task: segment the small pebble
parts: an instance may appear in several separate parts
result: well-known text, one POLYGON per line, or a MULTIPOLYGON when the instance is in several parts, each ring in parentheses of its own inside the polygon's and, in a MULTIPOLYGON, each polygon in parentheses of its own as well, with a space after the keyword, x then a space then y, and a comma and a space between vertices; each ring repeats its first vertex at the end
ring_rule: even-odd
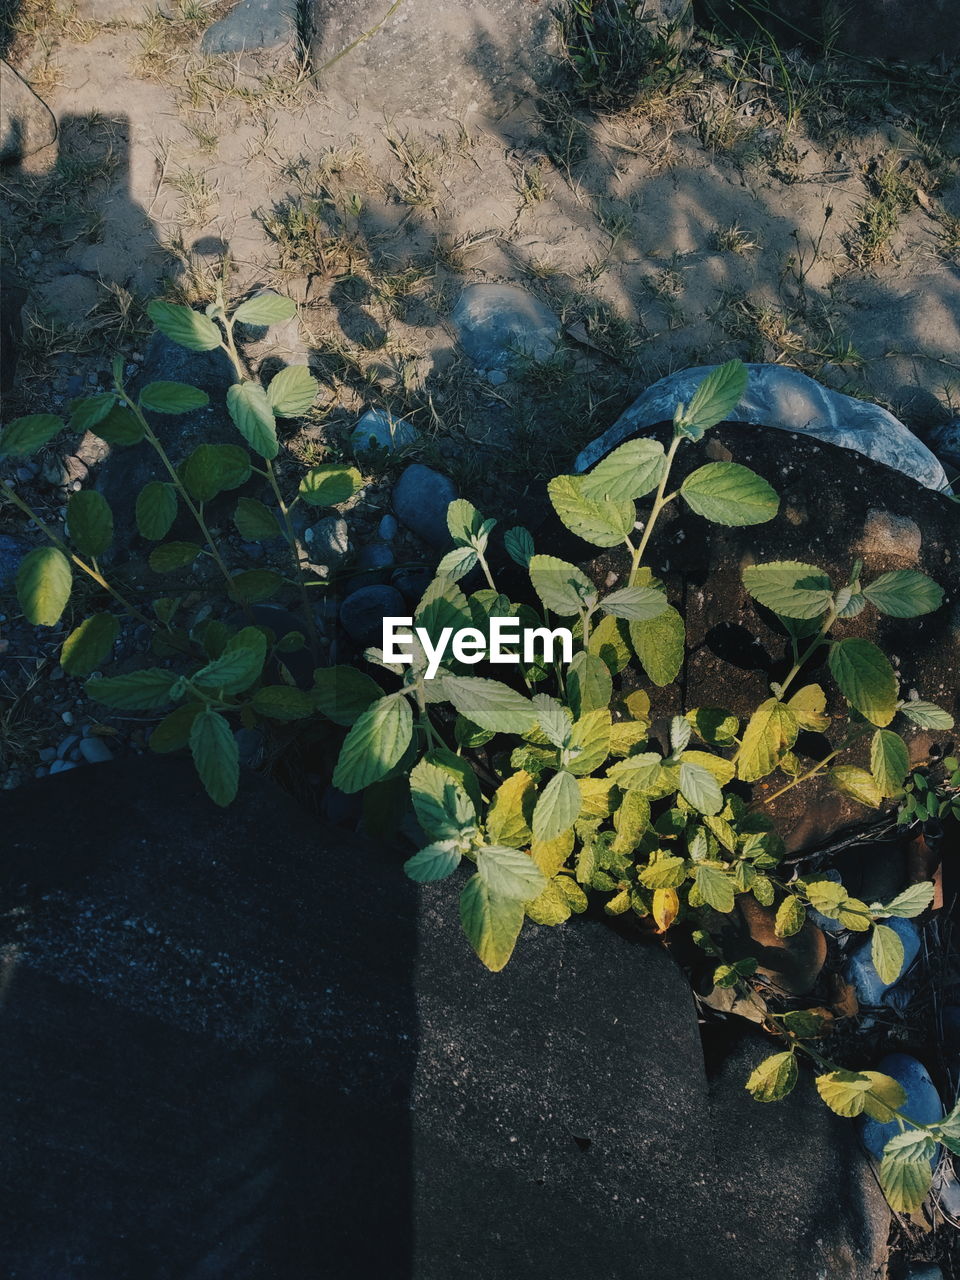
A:
POLYGON ((80 740, 79 735, 74 734, 66 737, 59 744, 56 754, 58 759, 65 759, 80 740))
POLYGON ((61 712, 61 719, 64 724, 68 726, 73 726, 75 717, 72 712, 68 711, 61 712))
POLYGON ((398 530, 398 523, 396 519, 393 515, 388 513, 381 518, 378 527, 378 535, 381 540, 385 542, 389 542, 393 540, 398 530))
POLYGON ((40 760, 47 764, 52 763, 57 757, 57 752, 55 748, 50 747, 41 749, 38 754, 40 760))
POLYGON ((105 763, 114 759, 113 753, 104 741, 97 737, 90 737, 80 740, 79 751, 85 761, 89 764, 105 763))

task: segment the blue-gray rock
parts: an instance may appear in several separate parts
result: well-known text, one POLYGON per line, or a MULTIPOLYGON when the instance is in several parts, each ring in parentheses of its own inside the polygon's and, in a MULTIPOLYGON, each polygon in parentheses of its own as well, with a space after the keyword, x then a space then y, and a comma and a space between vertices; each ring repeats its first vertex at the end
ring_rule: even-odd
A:
POLYGON ((205 54, 265 53, 272 54, 283 53, 295 46, 297 38, 297 0, 239 0, 235 7, 224 17, 207 29, 201 40, 201 51, 205 54))
POLYGON ((8 590, 14 586, 18 570, 23 559, 32 548, 32 544, 17 536, 0 533, 0 590, 8 590))
POLYGON ((352 577, 347 589, 347 594, 352 594, 366 586, 386 583, 389 579, 389 571, 395 563, 392 548, 385 542, 375 540, 362 548, 355 561, 354 565, 356 576, 352 577))
POLYGON ((415 566, 398 569, 391 577, 391 582, 394 587, 401 592, 407 602, 415 605, 422 597, 433 577, 432 572, 425 566, 415 566))
POLYGON ((461 347, 477 367, 486 370, 502 370, 520 357, 543 362, 553 354, 560 334, 559 320, 538 298, 515 285, 475 284, 464 289, 451 316, 461 347))
POLYGON ((351 443, 355 452, 360 453, 378 448, 391 453, 416 442, 419 437, 419 433, 413 424, 402 418, 395 418, 386 411, 376 409, 368 411, 361 417, 351 433, 351 443))
POLYGON ((950 422, 939 426, 933 429, 929 436, 929 441, 931 449, 951 471, 960 470, 960 418, 955 418, 950 422))
POLYGON ((338 516, 324 517, 305 532, 304 539, 310 547, 311 557, 320 563, 331 565, 339 564, 350 551, 349 529, 345 518, 338 516))
POLYGON ((350 637, 358 644, 364 646, 380 646, 382 642, 382 620, 389 616, 406 616, 406 607, 402 596, 394 587, 387 585, 364 586, 343 600, 340 610, 340 622, 350 637))
POLYGON ((398 524, 396 518, 391 514, 387 513, 382 518, 378 526, 378 537, 383 541, 388 543, 392 541, 398 530, 398 524))
POLYGON ((910 1267, 903 1275, 903 1280, 944 1280, 943 1272, 939 1266, 935 1265, 921 1265, 910 1267))
POLYGON ((79 751, 85 762, 89 764, 105 763, 114 759, 113 753, 101 737, 85 737, 80 740, 79 751))
POLYGON ((395 485, 392 497, 393 509, 401 523, 435 548, 446 549, 452 541, 447 525, 447 508, 458 496, 456 488, 448 477, 422 464, 416 463, 406 468, 395 485))
MULTIPOLYGON (((886 1002, 884 997, 895 984, 884 983, 878 975, 871 958, 871 940, 868 936, 850 956, 845 967, 846 980, 854 985, 859 1003, 866 1006, 876 1006, 886 1002)), ((904 964, 901 976, 907 971, 920 950, 920 936, 917 928, 911 919, 891 918, 883 922, 901 938, 904 949, 904 964)))
MULTIPOLYGON (((921 1124, 935 1124, 944 1114, 943 1104, 926 1068, 914 1057, 901 1053, 892 1053, 883 1058, 875 1069, 899 1081, 907 1096, 902 1109, 905 1115, 921 1124)), ((881 1159, 885 1144, 901 1130, 896 1120, 883 1124, 861 1114, 857 1122, 861 1141, 866 1149, 877 1160, 881 1159)), ((938 1158, 936 1154, 931 1160, 932 1165, 938 1158)))
MULTIPOLYGON (((773 364, 748 364, 749 384, 743 397, 728 420, 781 429, 854 450, 916 479, 923 486, 938 490, 947 487, 947 476, 935 455, 903 424, 884 408, 828 389, 796 370, 773 364)), ((689 368, 662 379, 646 390, 603 435, 582 450, 573 467, 577 473, 586 471, 618 445, 660 423, 671 420, 678 402, 688 402, 701 381, 716 365, 689 368)))

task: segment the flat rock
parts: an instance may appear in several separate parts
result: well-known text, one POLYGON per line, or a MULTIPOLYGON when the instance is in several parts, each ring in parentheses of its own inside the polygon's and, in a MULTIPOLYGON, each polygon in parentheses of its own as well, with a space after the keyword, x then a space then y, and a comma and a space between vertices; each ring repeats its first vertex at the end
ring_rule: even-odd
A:
POLYGON ((556 23, 549 5, 542 3, 518 3, 514 0, 444 0, 440 3, 385 5, 378 0, 310 0, 307 19, 312 65, 318 69, 321 86, 350 100, 361 97, 366 105, 427 114, 506 106, 552 70, 558 47, 556 23))
POLYGON ((392 453, 416 442, 419 437, 416 427, 405 419, 397 418, 383 410, 368 410, 358 421, 350 435, 351 445, 358 454, 375 447, 392 453))
POLYGON ((553 355, 560 331, 558 318, 538 298, 518 286, 495 284, 473 284, 464 289, 450 317, 462 348, 477 367, 488 370, 502 369, 521 358, 543 361, 553 355))
MULTIPOLYGON (((830 390, 796 370, 773 364, 748 364, 749 382, 745 394, 731 414, 729 421, 778 428, 856 451, 901 472, 931 489, 944 489, 948 479, 938 459, 909 429, 883 407, 830 390)), ((646 390, 607 431, 580 453, 573 467, 576 472, 587 470, 620 443, 670 419, 678 402, 688 402, 700 382, 716 365, 685 369, 665 377, 646 390)))
POLYGON ((4 61, 0 60, 0 161, 8 162, 21 160, 52 144, 57 136, 57 125, 53 114, 22 78, 4 61))
POLYGON ((267 780, 243 771, 239 803, 223 811, 206 800, 187 761, 159 757, 64 773, 0 796, 5 848, 0 874, 15 911, 0 918, 6 949, 0 1054, 4 1102, 0 1128, 0 1224, 7 1271, 26 1280, 201 1277, 259 1280, 314 1275, 319 1257, 330 1280, 584 1280, 637 1280, 639 1259, 656 1257, 657 1280, 691 1280, 709 1262, 709 1280, 809 1280, 822 1274, 870 1280, 881 1270, 889 1218, 852 1130, 819 1103, 808 1077, 776 1108, 753 1103, 742 1080, 770 1043, 749 1042, 708 1086, 692 995, 669 955, 658 946, 630 943, 602 919, 580 919, 557 930, 525 925, 518 955, 500 975, 483 970, 462 937, 455 907, 461 878, 420 889, 402 876, 402 856, 310 820, 267 780), (62 814, 84 813, 64 845, 62 814))
MULTIPOLYGON (((892 1053, 880 1060, 876 1070, 897 1080, 906 1092, 907 1099, 902 1108, 904 1114, 921 1124, 935 1124, 944 1116, 944 1107, 927 1069, 915 1058, 905 1053, 892 1053)), ((900 1125, 894 1120, 883 1124, 863 1114, 858 1120, 857 1125, 863 1145, 876 1160, 881 1160, 885 1144, 900 1132, 900 1125)), ((930 1159, 933 1165, 939 1157, 939 1151, 930 1159)))
POLYGON ((393 509, 401 523, 435 548, 445 549, 451 541, 447 524, 448 505, 458 497, 456 488, 448 477, 422 464, 414 463, 404 470, 394 488, 392 496, 393 509))
POLYGON ((231 11, 205 31, 201 41, 201 52, 209 55, 247 53, 277 55, 292 51, 296 44, 298 30, 297 15, 298 7, 297 0, 240 0, 231 11))

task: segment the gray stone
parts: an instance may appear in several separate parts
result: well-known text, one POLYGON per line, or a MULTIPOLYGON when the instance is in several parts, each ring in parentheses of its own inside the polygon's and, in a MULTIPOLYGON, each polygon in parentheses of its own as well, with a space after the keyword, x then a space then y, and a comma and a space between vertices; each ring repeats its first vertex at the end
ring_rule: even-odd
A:
POLYGON ((58 746, 56 753, 57 759, 66 759, 70 753, 80 740, 80 735, 72 734, 64 738, 58 746))
MULTIPOLYGON (((747 391, 728 420, 785 430, 859 452, 909 476, 930 489, 944 489, 948 483, 942 465, 928 448, 888 411, 879 406, 832 391, 796 370, 773 364, 748 364, 749 380, 747 391)), ((579 473, 587 470, 619 444, 660 423, 672 420, 677 403, 689 401, 697 386, 715 366, 701 366, 680 371, 656 382, 601 436, 580 453, 573 467, 579 473)))
POLYGON ((389 544, 375 539, 363 547, 356 558, 354 565, 356 576, 352 579, 347 594, 351 594, 364 586, 386 582, 389 577, 389 571, 394 564, 394 554, 389 544))
POLYGON ((391 582, 401 593, 409 604, 416 604, 422 597, 433 578, 433 573, 426 567, 413 566, 399 569, 391 575, 391 582))
POLYGON ((487 376, 487 381, 493 386, 503 386, 508 380, 508 375, 503 369, 492 369, 487 376))
POLYGON ((98 737, 85 737, 80 740, 79 747, 79 752, 86 763, 91 764, 105 763, 114 759, 113 753, 103 739, 98 737))
MULTIPOLYGON (((915 1057, 902 1053, 892 1053, 882 1058, 876 1069, 898 1081, 908 1097, 902 1108, 905 1115, 921 1124, 935 1124, 944 1116, 944 1106, 926 1068, 915 1057)), ((866 1149, 875 1159, 880 1160, 886 1143, 901 1131, 897 1120, 881 1123, 862 1114, 856 1122, 861 1141, 866 1149)), ((938 1151, 931 1159, 932 1166, 940 1156, 938 1151)))
MULTIPOLYGON (((845 967, 845 976, 855 987, 859 1004, 866 1006, 877 1006, 886 1002, 885 997, 895 984, 882 982, 871 960, 871 942, 868 937, 850 954, 845 967)), ((912 920, 893 917, 883 922, 900 937, 904 947, 904 964, 901 978, 916 958, 920 949, 920 936, 917 927, 912 920)))
POLYGON ((889 1216, 851 1127, 820 1104, 807 1071, 792 1094, 774 1108, 752 1102, 742 1080, 771 1042, 750 1041, 729 1059, 712 1089, 707 1083, 694 1004, 686 980, 662 947, 627 942, 603 919, 578 919, 556 930, 525 924, 517 956, 500 975, 485 971, 464 941, 456 909, 463 876, 420 889, 402 876, 402 854, 311 819, 265 778, 245 772, 238 802, 224 811, 207 800, 188 761, 157 757, 36 783, 0 798, 4 848, 0 880, 6 899, 21 904, 7 962, 0 1059, 5 1104, 0 1122, 0 1217, 6 1270, 27 1280, 190 1277, 261 1280, 315 1276, 320 1257, 331 1280, 585 1280, 638 1280, 655 1266, 656 1280, 808 1280, 820 1275, 866 1280, 882 1273, 889 1216), (64 842, 63 814, 84 814, 64 842))
POLYGON ((938 1265, 921 1265, 910 1267, 903 1275, 903 1280, 944 1280, 943 1270, 938 1265))
POLYGON ((951 422, 938 426, 931 431, 928 438, 931 449, 941 460, 952 474, 960 469, 960 418, 956 418, 951 422))
POLYGON ((461 347, 477 367, 493 371, 504 368, 521 357, 543 362, 554 353, 560 330, 558 318, 538 298, 518 286, 498 284, 473 284, 463 290, 451 316, 461 347))
POLYGON ((303 537, 310 546, 312 558, 328 566, 338 565, 349 553, 350 549, 349 527, 345 519, 339 516, 329 516, 322 519, 308 529, 303 537))
POLYGON ((311 0, 308 22, 313 67, 318 69, 321 86, 352 100, 360 96, 368 107, 388 107, 391 113, 405 111, 446 114, 476 107, 504 107, 552 71, 558 48, 556 21, 547 3, 519 3, 515 0, 438 0, 437 4, 408 2, 390 6, 378 0, 311 0))
POLYGON ((7 162, 21 160, 52 144, 57 136, 57 123, 49 109, 22 78, 4 61, 0 60, 0 161, 7 162))
POLYGON ((295 48, 298 34, 297 13, 297 0, 240 0, 229 13, 206 30, 201 41, 201 51, 208 55, 246 53, 285 55, 295 48))
POLYGON ((372 448, 380 448, 390 453, 415 443, 419 437, 419 433, 413 424, 402 418, 395 418, 390 414, 382 410, 368 410, 360 419, 351 433, 351 444, 355 452, 361 453, 372 448))
POLYGON ((31 543, 14 535, 0 533, 0 590, 6 591, 14 586, 18 570, 23 559, 33 547, 31 543))
POLYGON ((96 282, 83 275, 74 273, 59 277, 39 287, 36 292, 37 304, 42 311, 65 324, 77 325, 84 321, 96 304, 99 296, 96 282))
POLYGON ((148 22, 158 7, 156 1, 142 0, 77 0, 77 15, 81 18, 101 24, 121 23, 142 25, 148 22))
POLYGON ((406 616, 406 608, 402 596, 394 587, 387 585, 373 585, 359 588, 345 599, 340 608, 340 621, 346 632, 359 646, 381 646, 383 618, 389 616, 406 616))
POLYGON ((389 514, 384 515, 379 523, 377 532, 380 539, 385 542, 391 542, 394 538, 398 530, 398 524, 396 519, 393 515, 389 514))
POLYGON ((392 501, 397 518, 409 529, 436 548, 446 548, 451 542, 447 522, 447 508, 458 496, 455 486, 448 477, 422 464, 415 463, 405 469, 394 487, 392 501))

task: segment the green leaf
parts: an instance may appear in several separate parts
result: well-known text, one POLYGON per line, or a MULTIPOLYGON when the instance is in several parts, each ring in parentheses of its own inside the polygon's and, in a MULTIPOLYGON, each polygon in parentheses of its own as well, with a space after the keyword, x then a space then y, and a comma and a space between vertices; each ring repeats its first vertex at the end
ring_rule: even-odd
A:
POLYGON ((221 331, 212 320, 187 306, 155 300, 148 304, 147 313, 157 329, 174 342, 192 351, 204 351, 211 350, 221 345, 221 331))
POLYGON ((830 724, 830 717, 825 714, 826 697, 821 687, 815 683, 799 689, 786 703, 794 713, 800 728, 815 732, 823 732, 830 724))
POLYGON ((806 919, 806 913, 802 902, 795 896, 791 894, 782 901, 776 913, 774 930, 777 938, 786 938, 796 935, 804 926, 806 919))
POLYGON ((72 676, 88 676, 110 655, 119 631, 119 620, 110 613, 93 614, 86 619, 67 637, 62 647, 60 660, 63 670, 72 676))
POLYGON ((546 887, 546 879, 529 854, 507 846, 483 845, 477 853, 477 868, 491 895, 496 898, 513 898, 523 902, 533 901, 546 887))
POLYGON ((443 880, 456 870, 462 859, 461 854, 451 840, 431 844, 419 851, 404 863, 404 871, 408 877, 418 883, 431 883, 443 880))
POLYGON ((840 1069, 816 1077, 816 1086, 820 1096, 827 1106, 837 1114, 849 1118, 859 1115, 863 1111, 866 1095, 871 1088, 872 1082, 867 1074, 840 1069))
POLYGON ((80 432, 92 430, 115 410, 117 403, 115 395, 110 392, 102 392, 89 397, 77 398, 71 406, 70 428, 75 431, 80 432))
POLYGON ((313 507, 322 507, 339 505, 347 501, 357 493, 362 486, 362 476, 356 468, 338 464, 325 464, 313 468, 304 475, 300 482, 299 491, 301 499, 313 507))
POLYGON ((175 672, 159 668, 146 668, 129 674, 113 677, 104 677, 88 680, 85 685, 85 693, 94 700, 119 710, 153 710, 166 706, 171 700, 171 690, 180 679, 175 672))
POLYGON ((148 384, 140 393, 139 400, 141 408, 168 414, 180 414, 205 407, 209 404, 209 396, 203 391, 187 384, 169 381, 159 381, 148 384))
POLYGON ((532 827, 534 838, 540 841, 551 841, 571 828, 579 815, 581 804, 581 793, 576 778, 565 770, 557 773, 550 780, 538 798, 533 812, 532 827))
POLYGON ((881 650, 872 642, 858 638, 846 638, 833 643, 829 652, 829 665, 831 673, 841 691, 851 705, 875 726, 883 727, 891 721, 897 709, 897 678, 892 666, 881 650))
POLYGON ((526 568, 534 552, 534 544, 532 536, 526 528, 519 526, 507 531, 504 535, 505 548, 511 559, 522 567, 526 568))
POLYGON ((630 665, 633 655, 628 641, 629 631, 622 621, 612 616, 605 616, 592 626, 588 643, 588 652, 602 659, 612 675, 617 674, 630 665))
POLYGON ((602 599, 601 606, 606 614, 633 622, 642 622, 658 618, 666 612, 669 607, 665 592, 653 587, 633 586, 624 588, 611 593, 602 599))
POLYGON ((274 413, 266 394, 261 385, 251 381, 244 381, 230 386, 227 393, 227 407, 233 422, 254 452, 267 460, 275 459, 279 450, 274 413))
POLYGON ((919 727, 937 730, 948 730, 953 728, 954 720, 952 715, 935 704, 919 700, 905 702, 897 708, 909 721, 919 727))
POLYGON ((871 1083, 870 1088, 864 1099, 864 1112, 873 1119, 882 1124, 890 1123, 894 1119, 895 1113, 903 1107, 907 1101, 907 1094, 899 1082, 892 1077, 875 1071, 866 1071, 862 1073, 868 1077, 871 1083))
POLYGON ((756 1100, 762 1102, 772 1102, 780 1100, 791 1092, 799 1078, 795 1055, 791 1050, 772 1055, 759 1064, 748 1079, 745 1086, 756 1100))
POLYGON ((614 450, 591 469, 583 478, 583 495, 598 501, 606 499, 615 502, 632 502, 655 489, 663 476, 666 464, 663 446, 657 441, 645 438, 638 438, 627 442, 614 450))
POLYGON ((744 395, 748 386, 749 376, 746 366, 738 360, 733 360, 715 369, 704 378, 682 415, 683 425, 693 427, 701 432, 728 418, 744 395))
POLYGON ((483 964, 492 971, 497 972, 503 968, 511 956, 521 929, 524 917, 524 904, 517 899, 494 896, 479 873, 472 876, 462 891, 460 901, 460 917, 464 932, 483 964))
POLYGON ((875 924, 871 944, 871 958, 875 969, 882 982, 889 986, 896 982, 903 970, 905 956, 903 944, 897 933, 890 926, 875 924))
POLYGON ((596 589, 583 572, 574 565, 555 557, 544 555, 533 555, 528 566, 531 582, 545 609, 551 610, 564 618, 580 613, 586 602, 596 597, 596 589))
POLYGON ((211 694, 221 691, 228 694, 238 694, 251 687, 260 676, 266 657, 267 641, 262 629, 249 625, 228 640, 220 656, 192 675, 191 682, 203 692, 211 694))
POLYGON ((457 581, 462 578, 473 569, 478 562, 477 552, 473 548, 466 546, 456 546, 441 558, 436 570, 438 576, 448 578, 453 581, 457 581))
POLYGON ((608 707, 612 697, 612 678, 605 662, 591 653, 581 650, 574 655, 573 661, 567 669, 567 697, 569 705, 578 720, 591 711, 598 710, 608 707))
POLYGON ((680 490, 681 495, 694 512, 713 522, 728 526, 744 526, 764 523, 772 519, 779 511, 779 497, 767 482, 747 467, 731 462, 713 462, 705 465, 692 472, 683 483, 680 490))
MULTIPOLYGON (((898 1212, 911 1214, 920 1209, 931 1187, 933 1174, 928 1155, 922 1159, 903 1158, 901 1153, 890 1155, 885 1154, 880 1164, 879 1175, 880 1186, 891 1208, 898 1212)), ((925 1149, 927 1143, 935 1150, 934 1142, 925 1135, 920 1135, 918 1145, 925 1149)), ((913 1133, 899 1136, 913 1138, 913 1133)))
POLYGON ((538 694, 533 697, 532 701, 537 711, 537 719, 538 727, 553 745, 561 749, 565 748, 570 741, 573 728, 573 719, 560 702, 546 694, 538 694))
POLYGON ((883 798, 880 788, 871 774, 856 766, 842 765, 830 767, 827 772, 828 779, 837 790, 867 807, 874 808, 881 806, 883 798))
POLYGON ((677 888, 682 885, 686 877, 686 861, 681 857, 666 855, 661 855, 656 861, 651 863, 641 871, 639 877, 640 881, 645 887, 653 890, 668 888, 677 888))
POLYGON ((905 777, 909 771, 909 753, 906 745, 899 735, 889 730, 877 730, 873 737, 871 747, 871 771, 882 796, 889 797, 895 796, 901 791, 905 777))
POLYGON ((553 506, 562 523, 572 532, 595 546, 607 548, 622 544, 632 530, 636 519, 635 507, 632 501, 617 502, 604 499, 597 500, 584 495, 585 477, 560 475, 549 482, 548 491, 553 506))
POLYGON ((918 916, 930 906, 935 896, 935 885, 928 880, 909 886, 881 908, 876 904, 873 912, 890 917, 911 918, 918 916))
POLYGON ((565 922, 570 917, 572 909, 564 894, 561 886, 556 879, 551 879, 541 894, 532 902, 525 904, 525 915, 537 924, 555 926, 565 922))
POLYGON ((16 576, 16 594, 25 618, 33 625, 54 626, 58 622, 69 599, 72 585, 72 576, 70 562, 56 547, 43 546, 30 551, 21 563, 16 576))
POLYGON ((882 575, 863 588, 863 595, 882 612, 892 617, 901 618, 920 616, 936 610, 943 602, 944 591, 934 580, 919 572, 912 570, 897 570, 882 575))
POLYGON ((316 709, 339 726, 351 726, 370 705, 382 696, 383 691, 371 677, 351 666, 339 665, 334 667, 318 668, 314 673, 314 684, 311 694, 316 709))
POLYGON ((201 444, 191 454, 183 466, 183 481, 194 500, 198 502, 209 502, 222 491, 238 488, 246 482, 252 472, 249 456, 245 450, 238 446, 225 444, 201 444))
POLYGON ((291 319, 297 312, 296 302, 271 291, 265 291, 239 305, 233 313, 233 320, 254 327, 268 327, 291 319))
POLYGON ((724 800, 720 785, 712 773, 700 765, 683 761, 679 768, 679 791, 686 801, 701 813, 708 815, 716 815, 723 808, 724 800))
POLYGON ((169 532, 177 513, 178 502, 176 488, 170 483, 159 481, 150 481, 140 492, 137 498, 135 511, 138 530, 144 538, 154 541, 160 541, 169 532))
POLYGON ((333 777, 333 785, 349 794, 355 793, 386 776, 401 759, 410 743, 413 732, 413 718, 409 703, 405 697, 396 694, 380 698, 365 710, 354 723, 343 744, 333 777))
POLYGON ((487 814, 486 833, 492 843, 518 848, 523 848, 529 845, 532 838, 531 822, 536 795, 533 779, 526 771, 520 770, 504 780, 495 793, 487 814))
POLYGON ((662 769, 662 758, 656 752, 646 752, 632 756, 613 765, 608 771, 608 776, 615 781, 618 787, 627 792, 639 791, 654 794, 660 794, 659 781, 662 769))
POLYGON ((66 426, 61 418, 50 414, 35 414, 18 418, 10 422, 0 435, 0 458, 12 457, 25 457, 35 452, 55 437, 66 426))
POLYGON ((190 542, 176 541, 159 545, 151 552, 148 562, 150 567, 154 572, 161 573, 171 572, 182 568, 191 563, 200 554, 202 549, 198 544, 190 542))
POLYGON ((799 729, 795 713, 781 701, 771 698, 763 702, 752 715, 744 730, 737 762, 739 777, 746 781, 756 781, 771 773, 782 755, 794 746, 799 729))
POLYGON ((694 883, 705 903, 720 912, 726 914, 733 911, 735 899, 734 885, 732 879, 720 867, 706 863, 699 863, 696 868, 694 883))
POLYGON ((194 718, 190 731, 190 749, 195 766, 206 791, 215 804, 221 807, 229 805, 236 796, 239 777, 238 747, 229 723, 223 715, 206 708, 194 718))
POLYGON ((483 729, 502 733, 523 734, 533 727, 537 717, 536 709, 528 699, 501 682, 484 678, 448 676, 442 680, 442 692, 459 713, 483 729))
POLYGON ((192 702, 177 707, 162 720, 151 733, 149 743, 151 750, 157 753, 164 754, 179 750, 189 745, 189 737, 194 718, 203 710, 204 703, 192 702))
POLYGON ((95 559, 103 554, 112 540, 114 528, 112 512, 105 498, 97 490, 84 490, 71 494, 67 508, 67 529, 70 537, 82 555, 95 559))
POLYGON ((278 418, 293 419, 301 417, 307 413, 313 404, 319 389, 319 383, 311 374, 307 365, 291 365, 279 371, 271 380, 267 389, 267 396, 274 413, 278 418))
POLYGON ((295 687, 284 685, 263 686, 254 693, 251 704, 254 711, 268 719, 289 722, 307 718, 314 714, 313 701, 309 694, 295 687))
POLYGON ((430 840, 442 840, 457 837, 467 829, 475 829, 476 813, 472 802, 457 779, 448 770, 423 759, 413 769, 410 776, 410 794, 418 822, 430 840))
POLYGON ((480 514, 472 503, 465 499, 455 499, 448 504, 446 516, 447 527, 451 537, 457 544, 467 545, 473 542, 479 535, 483 524, 483 520, 480 514))
POLYGON ((129 446, 140 442, 144 436, 143 426, 131 409, 124 405, 115 405, 96 424, 95 434, 107 443, 116 446, 129 446))
POLYGON ((745 589, 761 604, 775 613, 789 618, 804 619, 818 618, 828 610, 832 599, 832 586, 829 576, 816 566, 796 561, 782 561, 750 566, 744 569, 742 577, 745 589))
POLYGON ((231 576, 230 597, 241 604, 252 604, 261 602, 271 598, 284 587, 284 579, 275 571, 264 569, 243 571, 231 576))
POLYGON ((611 714, 606 706, 586 713, 575 722, 567 744, 566 763, 569 772, 578 777, 589 775, 603 765, 609 754, 612 723, 611 714))
POLYGON ((849 899, 849 893, 843 885, 832 880, 824 880, 807 883, 805 891, 810 903, 814 909, 831 918, 838 918, 840 906, 849 899))
POLYGON ((234 523, 241 537, 247 542, 265 542, 283 535, 275 515, 264 503, 249 497, 240 497, 234 515, 234 523))
POLYGON ((634 621, 630 623, 629 630, 632 645, 649 679, 660 687, 673 683, 682 668, 684 657, 685 631, 683 619, 676 609, 671 606, 658 616, 646 621, 634 621))

